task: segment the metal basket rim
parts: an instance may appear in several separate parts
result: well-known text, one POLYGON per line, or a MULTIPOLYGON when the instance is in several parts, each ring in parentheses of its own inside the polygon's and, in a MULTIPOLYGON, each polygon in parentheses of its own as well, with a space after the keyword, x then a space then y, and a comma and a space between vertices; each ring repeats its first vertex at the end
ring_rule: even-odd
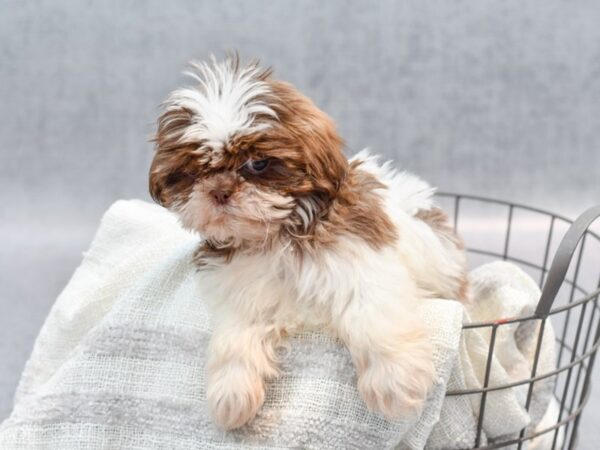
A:
MULTIPOLYGON (((535 212, 572 224, 575 220, 566 217, 566 216, 548 211, 540 208, 524 204, 497 198, 469 194, 465 194, 448 191, 438 191, 434 194, 437 196, 443 197, 462 198, 470 200, 492 203, 503 205, 505 206, 518 208, 535 212)), ((600 241, 600 235, 592 230, 587 230, 587 233, 600 241)))
MULTIPOLYGON (((564 221, 568 224, 572 224, 574 220, 558 214, 535 207, 523 204, 495 198, 469 194, 463 194, 445 191, 441 191, 434 194, 438 196, 457 199, 464 199, 477 201, 485 203, 492 203, 510 207, 523 209, 545 215, 552 218, 564 221)), ((508 324, 533 320, 540 320, 540 318, 534 314, 525 316, 502 318, 496 320, 470 323, 463 325, 462 330, 497 326, 504 324, 508 324)), ((590 293, 584 293, 583 297, 566 305, 561 306, 557 306, 551 309, 548 315, 554 315, 571 309, 589 301, 600 294, 600 285, 598 288, 590 293)), ((528 261, 510 257, 505 257, 505 259, 530 266, 538 270, 548 272, 546 268, 538 266, 528 261)), ((476 253, 484 253, 489 256, 495 256, 503 259, 503 255, 492 252, 485 252, 479 249, 471 249, 467 248, 466 251, 476 253)), ((587 229, 586 234, 593 236, 600 244, 600 236, 592 230, 587 229)))

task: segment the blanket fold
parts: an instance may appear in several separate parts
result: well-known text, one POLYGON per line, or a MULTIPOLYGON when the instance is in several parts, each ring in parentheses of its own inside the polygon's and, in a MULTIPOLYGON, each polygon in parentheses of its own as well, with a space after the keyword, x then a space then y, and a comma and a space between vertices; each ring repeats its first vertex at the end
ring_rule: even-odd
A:
MULTIPOLYGON (((438 378, 421 415, 391 422, 367 410, 356 390, 356 376, 349 353, 341 343, 325 334, 305 333, 291 337, 289 351, 281 353, 281 376, 268 383, 265 403, 255 420, 239 430, 224 434, 213 425, 205 408, 205 353, 211 330, 209 315, 196 289, 195 268, 191 260, 199 238, 183 230, 172 215, 162 208, 137 200, 116 202, 105 215, 92 244, 79 267, 53 307, 39 335, 15 395, 14 411, 0 427, 0 449, 50 448, 127 449, 253 448, 380 449, 464 448, 474 443, 477 398, 445 397, 446 389, 463 389, 478 383, 481 375, 476 362, 486 344, 485 335, 467 339, 461 331, 466 312, 460 303, 448 300, 426 300, 418 312, 430 331, 438 378)), ((501 410, 490 409, 489 423, 485 423, 485 439, 509 434, 540 419, 540 412, 530 415, 523 409, 518 390, 510 389, 500 400, 514 406, 514 417, 500 422, 501 410)), ((499 382, 511 373, 501 359, 496 358, 499 382)), ((532 345, 523 337, 535 334, 534 329, 511 334, 520 336, 521 348, 527 349, 532 345)), ((523 351, 519 375, 527 368, 528 350, 523 351)), ((472 278, 483 282, 493 272, 473 273, 472 278)), ((495 267, 514 281, 517 274, 508 269, 495 267)), ((543 412, 547 403, 542 392, 538 409, 543 412)), ((535 292, 523 293, 530 304, 535 292)), ((553 361, 552 349, 548 348, 549 362, 553 361)), ((481 298, 495 298, 482 291, 481 298)))

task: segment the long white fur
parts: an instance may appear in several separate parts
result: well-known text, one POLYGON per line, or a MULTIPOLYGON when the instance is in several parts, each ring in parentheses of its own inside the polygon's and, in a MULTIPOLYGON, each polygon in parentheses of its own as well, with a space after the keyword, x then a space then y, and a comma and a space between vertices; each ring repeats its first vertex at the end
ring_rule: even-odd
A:
POLYGON ((260 115, 276 117, 276 113, 266 104, 263 98, 271 93, 268 84, 258 79, 261 69, 256 65, 250 65, 234 70, 234 60, 230 59, 219 62, 213 57, 210 63, 201 62, 192 64, 193 70, 185 73, 197 81, 197 86, 182 88, 174 91, 166 101, 165 106, 166 111, 184 109, 193 113, 193 124, 187 128, 180 138, 180 143, 195 142, 203 142, 203 150, 218 152, 233 134, 242 135, 253 133, 268 125, 255 120, 260 115))
POLYGON ((365 153, 355 156, 365 161, 361 168, 377 175, 388 188, 377 190, 401 238, 393 245, 376 251, 358 236, 342 236, 336 246, 299 260, 285 243, 266 254, 236 255, 233 260, 199 273, 199 285, 214 314, 214 335, 210 348, 207 397, 216 422, 226 429, 240 427, 255 415, 264 398, 264 380, 277 375, 276 347, 282 344, 282 333, 308 329, 328 329, 348 346, 357 367, 359 391, 369 407, 393 418, 407 414, 419 408, 435 378, 435 370, 432 364, 431 347, 420 321, 415 315, 415 305, 421 298, 439 293, 462 268, 461 255, 441 240, 427 225, 413 217, 415 209, 431 208, 433 190, 425 183, 412 175, 396 173, 365 153))
POLYGON ((361 169, 369 172, 376 176, 379 180, 388 187, 389 194, 393 195, 394 202, 398 204, 408 214, 413 215, 420 210, 427 210, 431 208, 433 203, 433 196, 436 190, 423 180, 416 176, 408 172, 398 172, 392 166, 391 161, 387 161, 382 164, 379 163, 379 157, 375 155, 371 155, 368 149, 364 149, 355 155, 350 161, 361 161, 361 169))

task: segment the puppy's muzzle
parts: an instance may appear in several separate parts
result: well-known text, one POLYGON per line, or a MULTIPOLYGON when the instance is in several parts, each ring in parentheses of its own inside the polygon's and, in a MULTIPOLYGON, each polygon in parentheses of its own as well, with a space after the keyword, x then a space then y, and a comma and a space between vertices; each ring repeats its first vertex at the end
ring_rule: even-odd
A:
POLYGON ((214 189, 210 191, 209 190, 209 195, 213 198, 218 205, 224 205, 228 203, 230 196, 231 198, 232 191, 227 189, 223 189, 222 188, 218 189, 214 189))

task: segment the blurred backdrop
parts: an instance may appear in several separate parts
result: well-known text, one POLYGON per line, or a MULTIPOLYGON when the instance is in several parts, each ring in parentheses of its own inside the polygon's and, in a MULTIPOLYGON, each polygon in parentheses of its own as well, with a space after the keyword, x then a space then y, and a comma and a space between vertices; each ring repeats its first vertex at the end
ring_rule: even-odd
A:
POLYGON ((399 168, 414 171, 443 190, 479 194, 530 204, 572 216, 600 199, 600 2, 546 0, 528 1, 359 1, 337 0, 284 1, 110 0, 97 1, 39 0, 0 0, 0 307, 0 420, 9 413, 15 384, 47 311, 81 258, 105 209, 118 198, 147 198, 147 173, 152 154, 150 142, 160 102, 175 88, 188 82, 181 74, 189 60, 237 49, 244 58, 257 57, 275 69, 275 75, 294 83, 335 119, 347 143, 349 155, 367 146, 393 160, 399 168))

